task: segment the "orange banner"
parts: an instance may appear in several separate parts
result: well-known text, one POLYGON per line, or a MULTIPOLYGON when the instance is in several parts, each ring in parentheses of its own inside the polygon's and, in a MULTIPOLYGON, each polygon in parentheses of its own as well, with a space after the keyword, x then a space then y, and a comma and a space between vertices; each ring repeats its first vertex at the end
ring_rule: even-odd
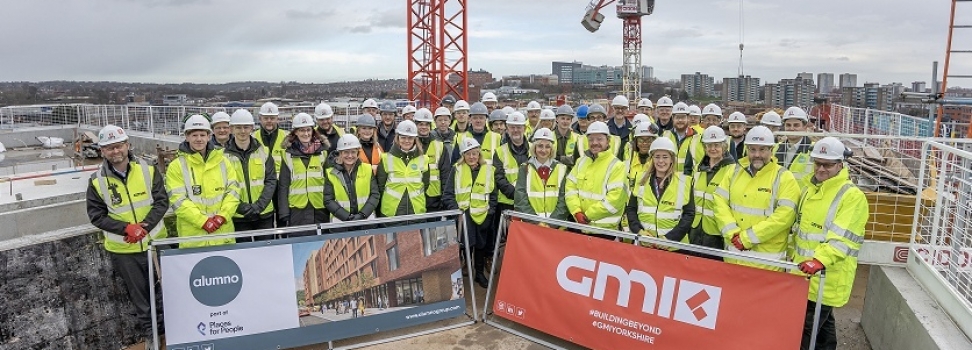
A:
POLYGON ((521 222, 511 222, 493 309, 496 315, 569 341, 595 349, 797 349, 800 344, 809 282, 804 277, 740 266, 581 235, 521 222))

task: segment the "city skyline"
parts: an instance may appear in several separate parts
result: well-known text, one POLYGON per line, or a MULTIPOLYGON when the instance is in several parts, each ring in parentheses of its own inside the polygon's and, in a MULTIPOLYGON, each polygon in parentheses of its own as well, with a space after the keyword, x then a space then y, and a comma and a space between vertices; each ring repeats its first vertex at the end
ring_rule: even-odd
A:
MULTIPOLYGON (((293 1, 270 8, 254 1, 228 2, 217 0, 152 0, 134 1, 96 0, 70 3, 20 2, 9 6, 8 13, 17 13, 0 24, 5 32, 23 34, 3 36, 0 43, 11 49, 1 57, 0 81, 43 81, 58 80, 163 83, 219 83, 241 81, 290 81, 318 83, 406 77, 406 2, 389 3, 366 0, 335 7, 308 1, 293 1), (39 26, 35 18, 45 18, 39 26)), ((792 78, 799 72, 858 73, 859 81, 906 82, 930 80, 932 60, 943 61, 948 12, 948 3, 917 6, 903 0, 885 1, 786 3, 767 0, 745 1, 745 74, 768 81, 792 78), (910 11, 893 11, 909 5, 910 11)), ((594 65, 621 65, 621 24, 610 7, 600 31, 589 34, 579 23, 586 4, 546 0, 523 2, 499 0, 486 5, 469 5, 469 68, 490 70, 495 76, 547 73, 551 61, 579 61, 594 65)), ((699 71, 718 79, 737 76, 739 32, 738 1, 714 1, 658 3, 654 14, 643 19, 644 65, 654 67, 654 75, 662 80, 679 79, 679 75, 699 71)), ((972 67, 962 70, 960 60, 953 60, 952 72, 972 72, 972 67)))

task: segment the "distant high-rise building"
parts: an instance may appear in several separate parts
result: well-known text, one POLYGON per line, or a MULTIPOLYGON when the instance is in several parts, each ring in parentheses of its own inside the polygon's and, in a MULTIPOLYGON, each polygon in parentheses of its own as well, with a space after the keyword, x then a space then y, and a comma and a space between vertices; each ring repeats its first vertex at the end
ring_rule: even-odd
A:
POLYGON ((577 85, 605 86, 610 85, 620 85, 622 81, 622 67, 614 66, 595 66, 583 65, 574 69, 571 83, 577 85))
POLYGON ((814 77, 813 74, 814 73, 806 72, 800 72, 802 73, 798 73, 797 77, 806 80, 810 80, 812 81, 814 77))
POLYGON ((730 78, 724 78, 722 84, 721 95, 723 102, 740 102, 753 103, 758 100, 760 82, 760 78, 754 78, 748 75, 730 78))
POLYGON ((926 91, 926 82, 922 81, 913 81, 911 85, 911 91, 915 92, 922 93, 926 91))
POLYGON ((558 84, 568 84, 572 83, 573 76, 573 72, 577 69, 581 68, 582 64, 581 62, 575 62, 552 62, 552 74, 558 76, 558 84))
POLYGON ((645 80, 653 80, 654 78, 654 70, 652 66, 643 66, 642 79, 645 80))
POLYGON ((699 72, 695 72, 694 74, 681 74, 681 87, 689 96, 694 97, 698 96, 703 97, 707 97, 712 96, 713 92, 714 79, 706 74, 703 74, 699 72))
POLYGON ((477 71, 467 71, 467 81, 470 87, 469 88, 468 97, 470 101, 477 101, 480 99, 482 90, 485 85, 494 81, 493 75, 489 72, 481 69, 477 71))
POLYGON ((798 77, 795 79, 781 79, 778 84, 766 84, 764 87, 764 103, 767 107, 776 108, 787 108, 793 106, 797 106, 806 107, 811 105, 816 87, 812 79, 805 79, 798 77))
POLYGON ((849 107, 877 109, 889 111, 893 110, 894 87, 889 85, 881 86, 877 83, 867 83, 862 87, 841 87, 841 104, 849 107))
POLYGON ((839 82, 841 88, 848 87, 857 87, 857 75, 849 73, 844 73, 839 76, 839 82))
POLYGON ((834 73, 817 73, 817 88, 819 94, 823 95, 831 93, 834 88, 834 73))

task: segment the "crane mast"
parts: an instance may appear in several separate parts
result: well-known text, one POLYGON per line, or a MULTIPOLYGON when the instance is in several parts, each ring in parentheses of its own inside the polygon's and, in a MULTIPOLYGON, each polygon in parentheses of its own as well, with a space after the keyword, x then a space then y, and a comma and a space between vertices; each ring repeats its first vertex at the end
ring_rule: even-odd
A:
POLYGON ((652 14, 654 6, 654 0, 596 0, 591 2, 581 22, 584 27, 591 32, 597 31, 604 19, 601 10, 611 4, 616 2, 617 17, 623 21, 622 38, 622 75, 621 94, 627 97, 629 101, 637 101, 641 96, 641 84, 643 80, 641 24, 641 17, 652 14))

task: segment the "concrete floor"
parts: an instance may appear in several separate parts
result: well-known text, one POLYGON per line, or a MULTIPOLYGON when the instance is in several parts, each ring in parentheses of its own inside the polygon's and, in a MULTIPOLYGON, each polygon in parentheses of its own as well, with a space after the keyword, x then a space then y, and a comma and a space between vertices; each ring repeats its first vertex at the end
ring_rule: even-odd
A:
MULTIPOLYGON (((471 325, 435 333, 367 347, 364 349, 381 350, 437 350, 441 349, 464 350, 501 350, 516 349, 539 350, 548 348, 481 322, 471 325)), ((838 332, 839 350, 872 350, 860 324, 869 270, 869 266, 861 265, 858 270, 851 298, 847 305, 835 311, 838 332)), ((570 349, 582 349, 536 331, 520 326, 517 330, 570 349)), ((401 330, 384 333, 381 337, 367 336, 357 338, 352 341, 335 342, 335 347, 353 343, 362 343, 395 336, 404 332, 401 330)), ((485 289, 476 286, 476 307, 481 309, 485 299, 485 289)), ((466 319, 435 322, 432 327, 426 325, 416 331, 455 324, 466 319)), ((327 350, 327 345, 316 345, 297 348, 299 350, 327 350)), ((139 344, 125 350, 139 350, 144 349, 143 345, 139 344)), ((472 305, 467 303, 470 313, 472 305)), ((504 320, 503 324, 510 324, 504 320)))

